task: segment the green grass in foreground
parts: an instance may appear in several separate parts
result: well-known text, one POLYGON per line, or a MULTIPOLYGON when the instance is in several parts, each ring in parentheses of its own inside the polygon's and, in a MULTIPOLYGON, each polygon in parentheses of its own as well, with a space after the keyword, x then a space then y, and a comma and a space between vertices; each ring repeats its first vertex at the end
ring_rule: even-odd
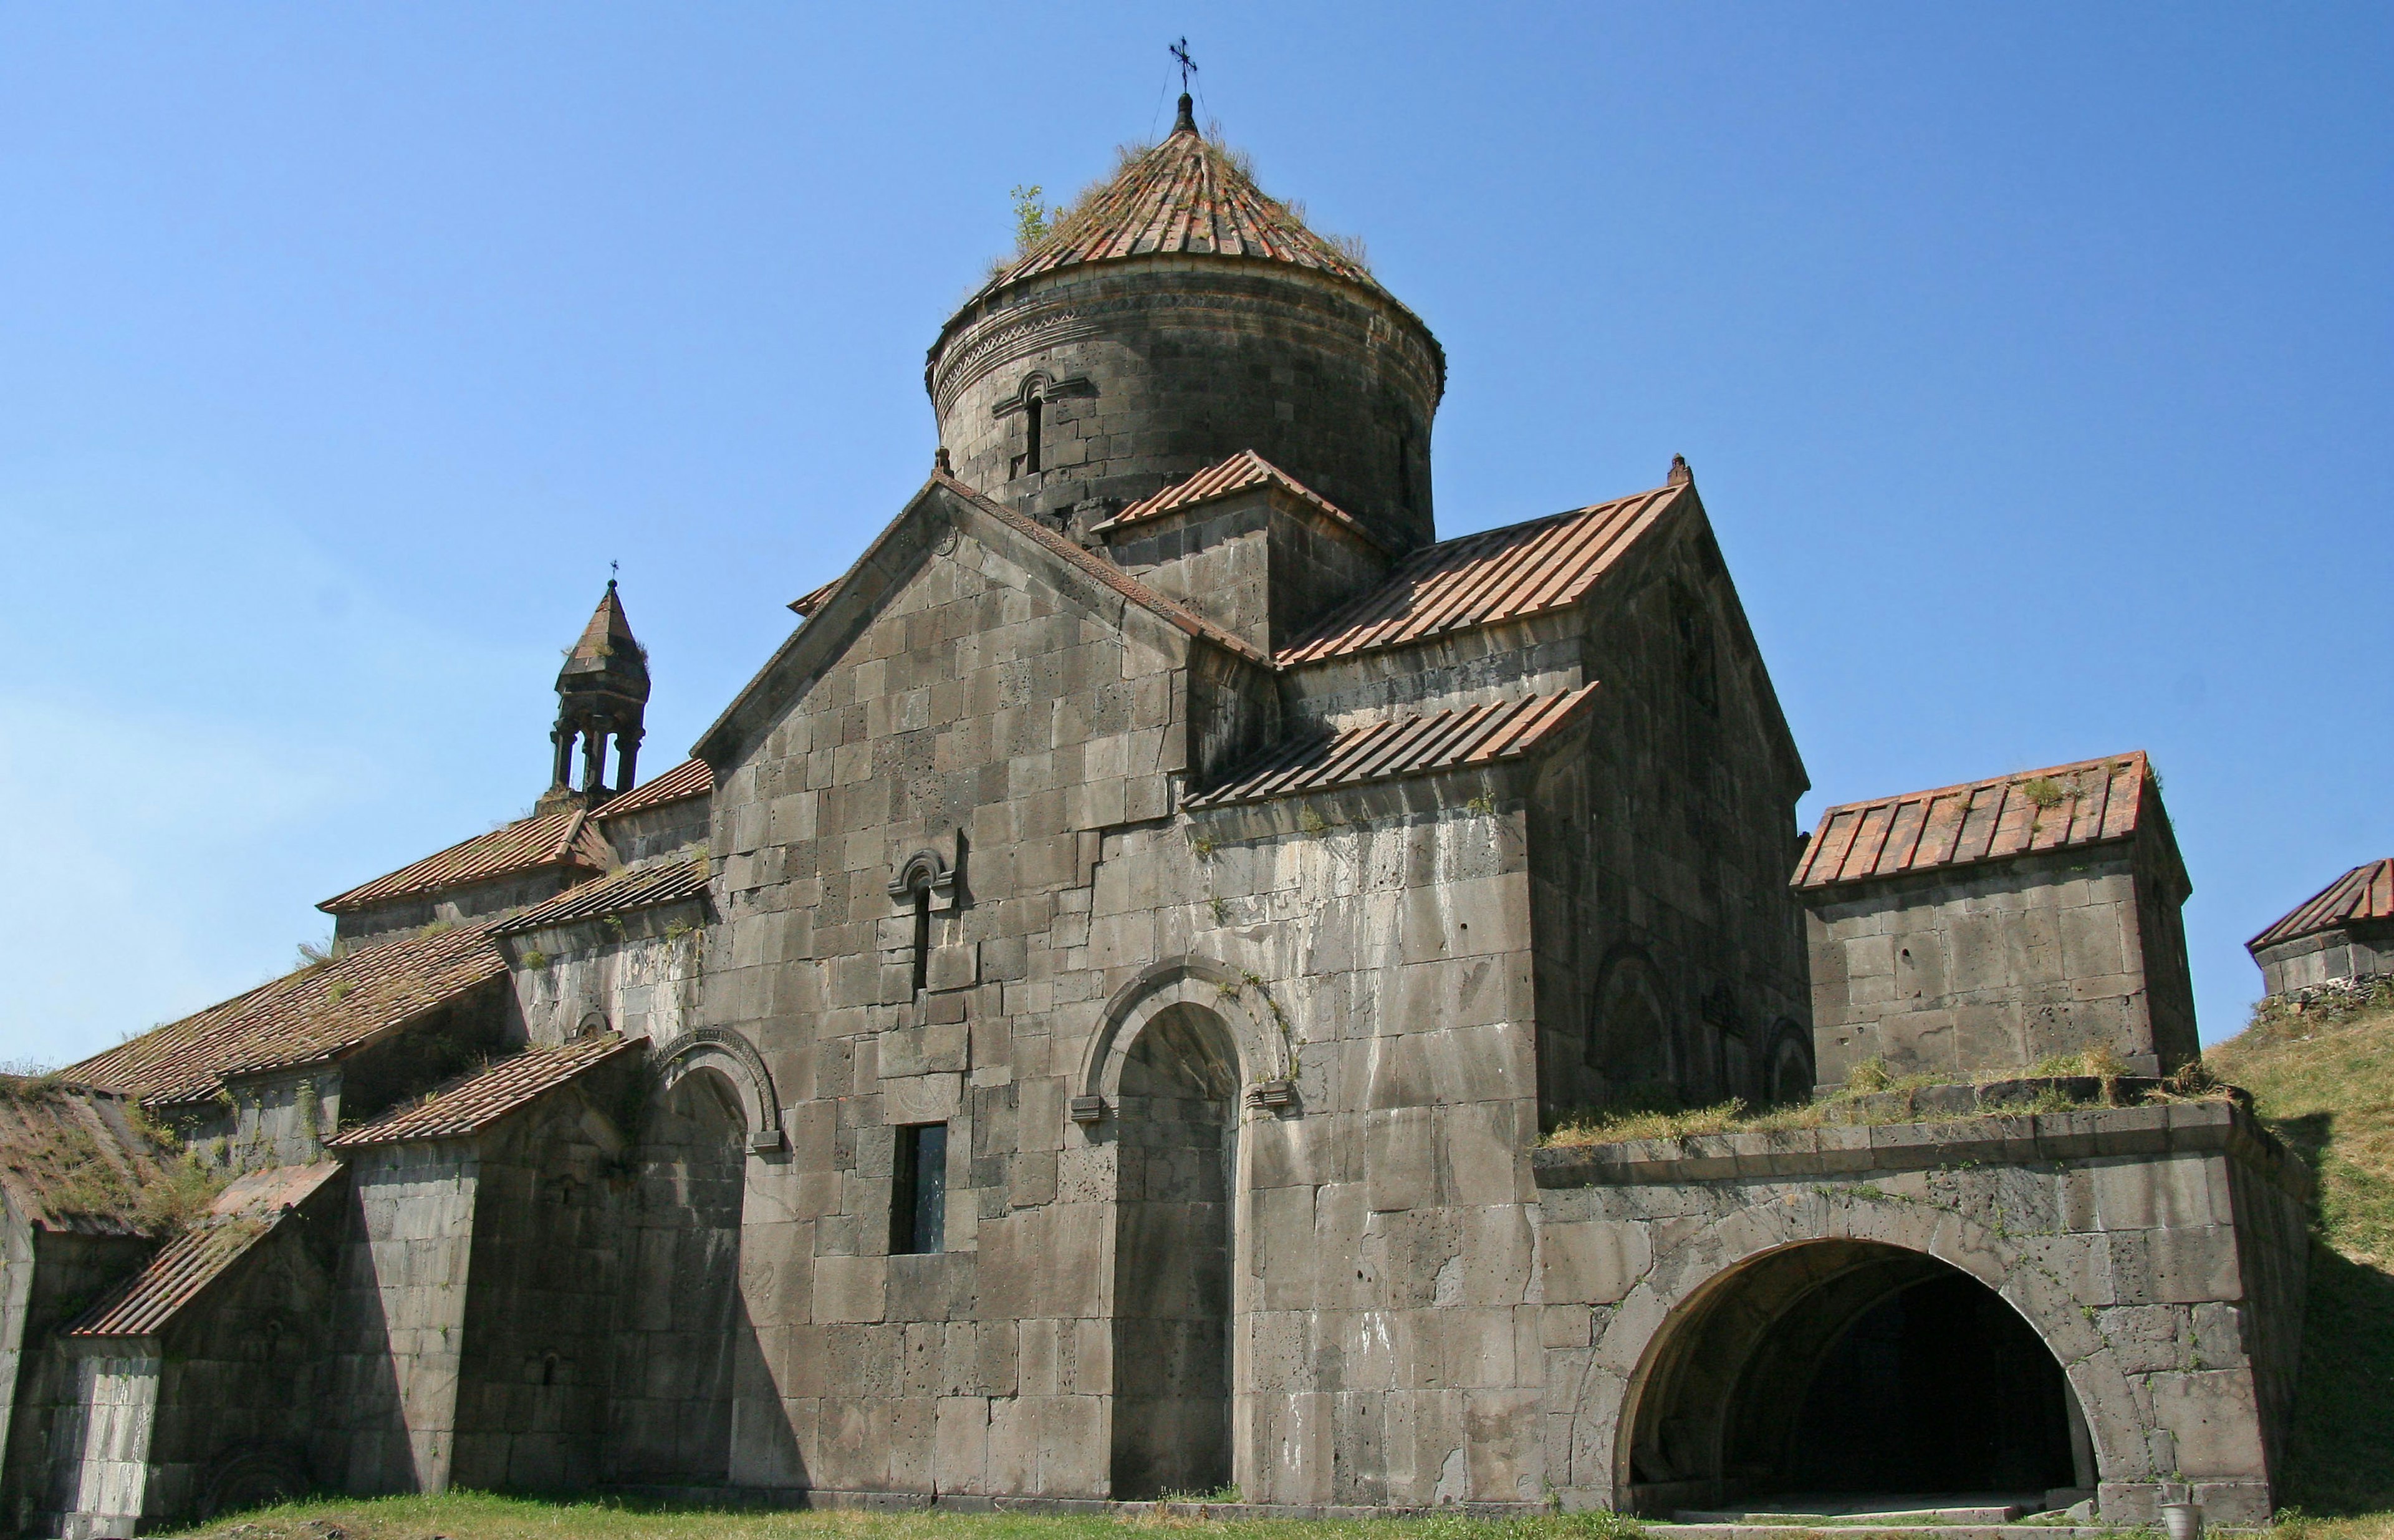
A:
POLYGON ((1482 1520, 1447 1513, 1416 1520, 1323 1521, 1272 1520, 1202 1520, 1182 1515, 1133 1517, 718 1510, 595 1501, 556 1501, 467 1493, 439 1495, 310 1500, 225 1517, 189 1533, 217 1540, 1132 1540, 1142 1532, 1201 1530, 1208 1536, 1258 1540, 1638 1540, 1638 1526, 1607 1513, 1482 1520))

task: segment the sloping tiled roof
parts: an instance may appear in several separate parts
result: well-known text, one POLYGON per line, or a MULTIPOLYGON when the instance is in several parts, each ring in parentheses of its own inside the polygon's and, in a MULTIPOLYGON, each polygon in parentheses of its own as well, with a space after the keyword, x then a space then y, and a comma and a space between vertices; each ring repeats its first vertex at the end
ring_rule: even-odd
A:
POLYGON ((157 1104, 186 1102, 211 1095, 229 1074, 309 1063, 335 1058, 385 1032, 416 1020, 506 973, 506 963, 483 926, 475 925, 429 935, 414 934, 360 948, 322 965, 301 969, 215 1007, 152 1031, 70 1068, 66 1074, 157 1104))
POLYGON ((714 788, 711 768, 702 759, 691 758, 602 805, 594 816, 600 823, 697 796, 710 795, 714 788))
POLYGON ((1269 261, 1313 270, 1382 293, 1367 268, 1308 229, 1292 208, 1262 192, 1229 156, 1203 138, 1191 121, 1185 106, 1175 131, 1157 146, 1127 163, 1106 187, 1086 196, 1049 237, 1019 259, 999 270, 980 293, 1058 269, 1152 254, 1202 255, 1269 261))
POLYGON ((473 1136, 547 1092, 619 1056, 646 1049, 644 1039, 625 1039, 611 1033, 573 1040, 557 1048, 533 1048, 453 1081, 415 1103, 342 1132, 326 1142, 329 1148, 350 1149, 371 1145, 473 1136))
POLYGON ((155 1334, 281 1224, 288 1210, 297 1206, 343 1169, 339 1162, 328 1161, 299 1166, 271 1168, 240 1178, 217 1196, 205 1218, 169 1243, 115 1295, 104 1298, 65 1329, 68 1336, 86 1337, 146 1336, 155 1334))
POLYGON ((1607 503, 1427 546, 1407 556, 1380 586, 1346 607, 1276 657, 1284 667, 1422 639, 1577 604, 1685 488, 1668 485, 1607 503))
POLYGON ((1489 764, 1526 755, 1578 716, 1598 687, 1593 684, 1570 691, 1392 719, 1283 745, 1211 792, 1188 799, 1191 809, 1225 806, 1447 770, 1489 764))
POLYGON ((1245 450, 1128 507, 1111 519, 1094 526, 1094 533, 1102 533, 1256 487, 1273 486, 1312 507, 1346 529, 1375 546, 1383 544, 1349 514, 1328 502, 1252 450, 1245 450))
POLYGON ((2382 859, 2355 867, 2271 925, 2246 943, 2248 950, 2256 950, 2353 923, 2394 918, 2394 859, 2382 859))
POLYGON ((804 618, 809 618, 827 600, 841 580, 836 578, 800 596, 788 603, 787 608, 804 618))
POLYGON ((520 934, 552 926, 680 902, 705 894, 709 876, 704 861, 688 861, 621 871, 578 887, 512 916, 493 928, 495 935, 520 934))
POLYGON ((1824 813, 1790 881, 1796 888, 1810 888, 2124 838, 2138 832, 2150 769, 2141 751, 1882 799, 1831 807, 1824 813))
POLYGON ((589 811, 581 808, 570 808, 520 820, 459 843, 318 904, 318 909, 334 914, 349 913, 388 902, 530 873, 555 866, 581 866, 603 872, 612 854, 590 823, 589 811))
POLYGON ((7 1077, 0 1101, 0 1183, 15 1210, 30 1223, 53 1231, 127 1235, 146 1232, 140 1211, 142 1190, 161 1177, 163 1160, 170 1157, 130 1120, 126 1097, 66 1082, 65 1073, 35 1079, 7 1077))

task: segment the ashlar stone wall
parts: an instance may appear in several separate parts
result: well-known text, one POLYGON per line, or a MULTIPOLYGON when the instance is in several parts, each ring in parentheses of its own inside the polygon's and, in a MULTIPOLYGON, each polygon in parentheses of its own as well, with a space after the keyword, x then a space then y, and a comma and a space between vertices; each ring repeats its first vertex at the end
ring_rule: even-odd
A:
POLYGON ((1961 1080, 1984 1072, 2023 1071, 2050 1056, 2106 1046, 2139 1075, 2170 1073, 2198 1053, 2177 902, 2156 898, 2140 844, 2120 842, 1806 892, 1819 1073, 1824 1082, 1841 1082, 1856 1062, 1877 1056, 1895 1073, 1961 1080))
MULTIPOLYGON (((1568 1503, 1659 1511, 1712 1506, 1744 1495, 1718 1452, 1740 1413, 1731 1386, 1741 1363, 1759 1361, 1775 1332, 1801 1325, 1803 1293, 1726 1301, 1765 1261, 1857 1247, 1928 1258, 1985 1285, 2026 1319, 2066 1375, 2107 1522, 2151 1522, 2164 1481, 2186 1481, 2216 1522, 2257 1524, 2269 1518, 2299 1349, 2308 1175, 2241 1108, 2218 1101, 1922 1125, 1829 1128, 1542 1151, 1537 1154, 1548 1472, 1568 1503), (1675 1393, 1675 1383, 1704 1372, 1722 1376, 1719 1395, 1675 1393), (1736 1353, 1684 1338, 1689 1334, 1746 1335, 1736 1353), (1674 1430, 1672 1415, 1713 1419, 1674 1430)), ((1805 1280, 1809 1298, 1823 1298, 1841 1263, 1805 1280)))

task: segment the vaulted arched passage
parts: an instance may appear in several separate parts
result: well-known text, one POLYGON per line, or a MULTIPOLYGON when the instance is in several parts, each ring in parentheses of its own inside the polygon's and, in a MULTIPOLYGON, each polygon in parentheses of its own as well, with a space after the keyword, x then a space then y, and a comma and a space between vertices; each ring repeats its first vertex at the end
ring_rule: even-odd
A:
POLYGON ((1206 1492, 1230 1483, 1230 1304, 1238 1058, 1232 1035, 1219 1016, 1201 1006, 1178 1003, 1148 1019, 1124 1061, 1118 1093, 1112 1492, 1115 1499, 1146 1499, 1169 1492, 1206 1492))
POLYGON ((2073 1397, 2059 1364, 2028 1321, 1985 1283, 1930 1256, 1881 1243, 1826 1239, 1771 1251, 1724 1275, 1688 1300, 1662 1333, 1637 1389, 1630 1446, 1630 1497, 1638 1511, 1664 1516, 1678 1508, 1815 1511, 1860 1497, 1908 1506, 2006 1499, 2040 1506, 2049 1489, 2093 1485, 2092 1459, 2073 1397))

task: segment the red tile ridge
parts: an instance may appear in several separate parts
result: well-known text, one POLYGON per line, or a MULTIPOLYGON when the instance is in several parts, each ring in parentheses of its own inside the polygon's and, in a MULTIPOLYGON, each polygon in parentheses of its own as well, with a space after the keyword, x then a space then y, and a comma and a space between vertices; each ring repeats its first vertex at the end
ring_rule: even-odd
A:
POLYGON ((2151 769, 2142 750, 1834 807, 1824 809, 1789 882, 1794 888, 1813 888, 2130 837, 2138 831, 2151 769), (2030 794, 2040 782, 2051 784, 2050 800, 2030 794))

